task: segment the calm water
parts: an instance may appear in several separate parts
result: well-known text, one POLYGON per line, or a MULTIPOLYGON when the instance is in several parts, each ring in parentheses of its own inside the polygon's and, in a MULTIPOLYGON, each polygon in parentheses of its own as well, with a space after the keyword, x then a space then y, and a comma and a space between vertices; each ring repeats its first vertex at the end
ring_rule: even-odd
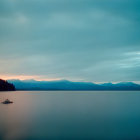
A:
POLYGON ((0 103, 0 140, 91 140, 140 140, 140 92, 120 92, 105 91, 101 92, 93 91, 33 91, 18 92, 0 92, 0 102, 7 98, 14 101, 14 104, 4 105, 0 103))

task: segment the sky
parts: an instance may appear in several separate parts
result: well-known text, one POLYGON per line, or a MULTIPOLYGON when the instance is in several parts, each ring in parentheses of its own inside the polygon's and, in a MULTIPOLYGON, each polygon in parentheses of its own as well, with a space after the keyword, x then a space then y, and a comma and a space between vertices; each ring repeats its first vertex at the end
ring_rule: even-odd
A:
POLYGON ((0 78, 9 79, 25 79, 48 80, 54 80, 65 79, 75 81, 108 82, 129 81, 133 81, 140 82, 140 5, 140 0, 0 0, 0 78))

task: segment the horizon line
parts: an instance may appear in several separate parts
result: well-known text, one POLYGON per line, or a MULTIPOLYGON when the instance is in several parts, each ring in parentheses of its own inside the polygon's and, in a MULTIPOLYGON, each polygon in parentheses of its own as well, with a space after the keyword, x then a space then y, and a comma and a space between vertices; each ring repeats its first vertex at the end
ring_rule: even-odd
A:
POLYGON ((78 80, 74 80, 74 81, 73 80, 61 79, 52 79, 54 80, 43 79, 41 80, 32 78, 30 79, 18 79, 14 78, 16 79, 12 78, 14 79, 5 79, 6 81, 10 80, 14 80, 25 81, 32 81, 30 80, 40 82, 45 82, 58 81, 67 81, 74 82, 79 82, 92 83, 98 84, 107 83, 117 84, 118 83, 127 83, 132 82, 133 83, 140 84, 140 81, 115 81, 117 82, 111 81, 98 82, 94 81, 87 81, 81 80, 83 81, 78 80))

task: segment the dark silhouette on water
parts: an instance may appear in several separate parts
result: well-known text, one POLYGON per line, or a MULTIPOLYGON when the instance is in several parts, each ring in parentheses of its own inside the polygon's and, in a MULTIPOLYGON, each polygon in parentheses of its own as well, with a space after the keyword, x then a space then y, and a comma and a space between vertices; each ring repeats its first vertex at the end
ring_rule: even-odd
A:
POLYGON ((7 82, 7 81, 0 79, 0 91, 15 91, 15 86, 12 84, 7 82))
POLYGON ((8 99, 7 99, 1 103, 5 104, 12 104, 13 102, 8 99))

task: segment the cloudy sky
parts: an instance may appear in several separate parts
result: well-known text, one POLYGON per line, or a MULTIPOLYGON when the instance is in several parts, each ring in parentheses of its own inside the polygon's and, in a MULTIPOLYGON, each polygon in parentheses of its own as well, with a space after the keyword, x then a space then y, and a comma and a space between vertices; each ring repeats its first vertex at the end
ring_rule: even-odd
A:
POLYGON ((0 77, 7 79, 15 78, 24 79, 29 79, 33 78, 39 80, 46 80, 65 79, 75 81, 109 82, 126 81, 140 81, 140 7, 140 0, 0 0, 0 77))

